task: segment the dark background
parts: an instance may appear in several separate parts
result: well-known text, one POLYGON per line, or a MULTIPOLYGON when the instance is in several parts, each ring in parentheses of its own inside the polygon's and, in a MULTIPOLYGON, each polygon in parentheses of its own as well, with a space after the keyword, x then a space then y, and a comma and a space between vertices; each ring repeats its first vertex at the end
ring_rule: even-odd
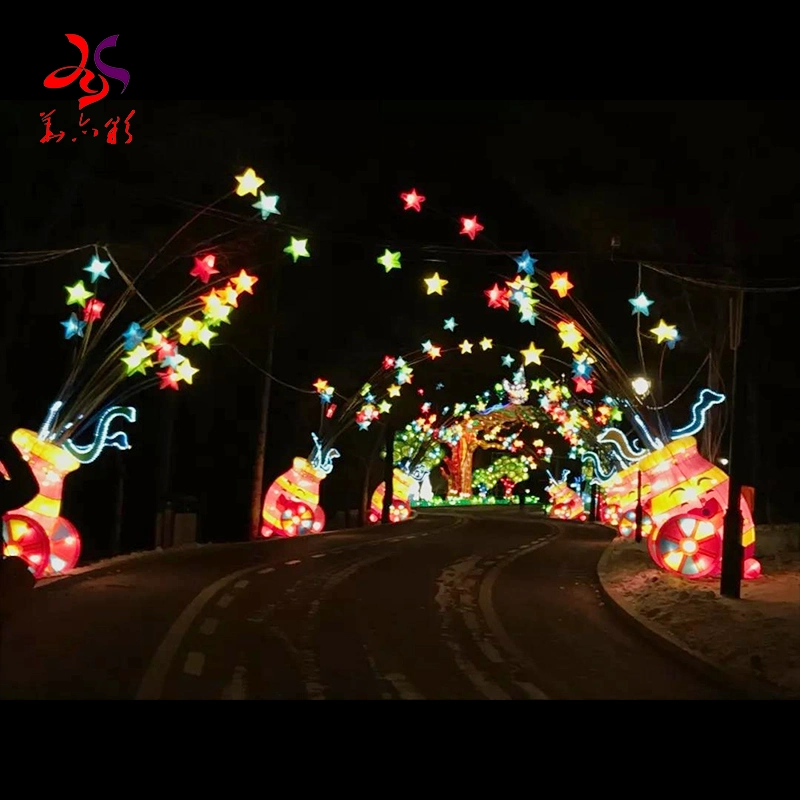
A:
MULTIPOLYGON (((93 126, 134 109, 131 144, 109 145, 103 135, 78 138, 77 87, 48 91, 40 83, 57 66, 75 63, 74 51, 61 34, 52 34, 31 69, 35 79, 1 104, 4 151, 12 155, 5 169, 0 278, 3 300, 0 412, 7 433, 20 425, 37 429, 67 373, 73 351, 58 322, 68 317, 63 287, 85 277, 91 249, 54 258, 19 254, 105 243, 126 270, 135 273, 194 212, 235 188, 234 176, 251 165, 280 199, 281 217, 253 221, 252 198, 229 197, 165 249, 142 291, 154 302, 169 300, 168 286, 189 272, 198 242, 227 230, 220 252, 231 270, 245 269, 260 276, 253 298, 246 295, 210 351, 189 354, 200 370, 193 385, 173 394, 151 387, 134 398, 140 420, 128 429, 133 449, 122 456, 112 449, 68 479, 64 512, 82 531, 87 558, 107 553, 120 469, 125 470, 124 550, 151 546, 159 489, 159 457, 170 425, 175 432, 170 492, 199 497, 203 539, 233 540, 246 538, 262 374, 245 359, 264 364, 274 270, 280 270, 273 386, 264 486, 308 452, 321 409, 311 385, 320 375, 349 396, 377 369, 384 355, 407 353, 429 338, 446 347, 491 336, 496 348, 462 358, 457 352, 416 370, 414 386, 439 405, 469 399, 509 374, 499 358, 533 342, 559 358, 559 342, 547 327, 522 325, 515 312, 489 310, 481 291, 517 272, 510 255, 529 248, 544 270, 569 271, 577 296, 593 311, 633 374, 639 372, 629 298, 635 295, 638 259, 662 265, 674 274, 730 284, 740 276, 751 286, 776 289, 798 284, 793 255, 797 245, 799 160, 792 102, 583 100, 332 99, 274 100, 256 85, 241 90, 244 99, 174 99, 165 95, 138 51, 160 47, 125 34, 104 59, 132 73, 126 92, 112 79, 108 97, 84 111, 93 126), (308 237, 312 257, 295 264, 282 251, 292 230, 308 237), (475 243, 459 235, 458 217, 477 214, 486 228, 475 243), (428 198, 422 213, 404 212, 398 194, 414 186, 428 198), (386 274, 375 260, 386 247, 403 252, 403 269, 386 274), (54 109, 54 129, 68 132, 61 142, 40 143, 44 130, 39 114, 54 109), (421 279, 437 271, 450 281, 443 297, 426 295, 421 279), (454 335, 441 329, 450 315, 459 323, 454 335), (611 236, 622 239, 612 261, 611 236)), ((798 379, 792 336, 797 293, 769 291, 750 296, 746 333, 754 357, 747 366, 748 404, 738 421, 746 426, 760 521, 793 519, 795 480, 791 449, 798 427, 791 410, 798 379)), ((650 328, 662 317, 678 326, 683 341, 665 355, 659 401, 665 403, 685 388, 712 347, 721 354, 720 375, 728 383, 731 359, 725 349, 727 294, 644 270, 643 289, 654 301, 650 328)), ((380 429, 346 434, 337 446, 343 454, 325 488, 327 510, 357 505, 364 465, 380 429)), ((706 368, 667 413, 674 425, 682 424, 697 390, 708 383, 706 368)), ((421 398, 414 391, 396 411, 399 425, 411 419, 421 398)), ((644 340, 648 375, 657 375, 662 348, 644 340)), ((142 312, 133 303, 116 335, 142 312)), ((83 33, 92 47, 108 34, 83 33)), ((121 287, 117 276, 106 291, 121 287)))

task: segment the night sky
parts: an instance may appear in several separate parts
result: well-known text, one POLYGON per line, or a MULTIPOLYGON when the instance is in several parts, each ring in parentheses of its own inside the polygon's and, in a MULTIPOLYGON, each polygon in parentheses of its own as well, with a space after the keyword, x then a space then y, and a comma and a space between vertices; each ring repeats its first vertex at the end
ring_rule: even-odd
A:
MULTIPOLYGON (((263 376, 246 359, 263 365, 275 276, 268 265, 277 263, 280 275, 272 392, 265 485, 288 467, 294 455, 308 455, 321 404, 310 386, 320 376, 349 396, 379 367, 382 357, 415 351, 426 338, 445 346, 492 337, 496 348, 468 358, 455 353, 416 370, 414 388, 443 403, 469 399, 509 374, 500 357, 533 341, 556 356, 560 344, 549 328, 521 324, 516 313, 488 309, 482 291, 517 272, 511 255, 529 249, 544 270, 568 271, 580 298, 603 325, 632 374, 638 372, 629 298, 635 295, 638 259, 696 279, 732 282, 739 271, 749 285, 774 289, 792 285, 798 234, 800 153, 791 136, 790 103, 632 101, 254 100, 248 103, 149 100, 135 94, 127 101, 114 92, 84 114, 93 119, 135 110, 132 144, 109 146, 102 138, 42 144, 39 113, 55 107, 54 128, 77 130, 77 88, 40 99, 3 103, 5 146, 15 153, 6 175, 0 278, 4 301, 0 403, 4 429, 38 428, 70 365, 73 349, 58 323, 68 317, 63 286, 81 279, 91 249, 41 262, 9 253, 64 250, 105 242, 125 270, 135 273, 193 213, 235 188, 234 176, 251 165, 280 199, 278 225, 253 220, 252 198, 229 197, 166 248, 141 290, 154 302, 187 280, 198 242, 228 230, 219 254, 232 271, 244 268, 261 277, 253 297, 245 297, 209 352, 190 351, 199 374, 173 398, 153 387, 132 399, 141 416, 128 430, 133 449, 121 456, 112 450, 68 479, 64 512, 84 534, 86 555, 106 554, 120 468, 125 467, 125 550, 151 546, 158 493, 158 459, 166 429, 174 418, 175 442, 171 492, 201 498, 201 535, 208 540, 246 539, 257 411, 263 376), (282 252, 292 229, 308 237, 312 257, 295 264, 282 252), (428 198, 422 215, 403 211, 398 194, 415 187, 428 198), (459 233, 459 216, 477 214, 486 231, 473 243, 459 233), (386 247, 403 252, 403 269, 386 274, 375 260, 386 247), (426 296, 422 279, 436 271, 450 281, 443 296, 426 296), (442 330, 443 321, 453 315, 459 324, 454 334, 442 330), (610 237, 619 235, 622 246, 611 255, 610 237)), ((762 520, 793 517, 794 470, 786 444, 798 431, 789 408, 798 381, 796 359, 788 353, 796 293, 761 292, 748 307, 748 404, 743 414, 762 520)), ((643 289, 656 302, 655 315, 677 325, 683 339, 664 359, 659 401, 666 402, 683 389, 726 328, 724 293, 644 270, 643 289)), ((375 428, 343 438, 326 504, 357 506, 365 458, 381 432, 375 428)), ((679 426, 706 376, 706 369, 668 413, 679 426)), ((396 412, 400 426, 412 418, 420 399, 414 392, 396 412)), ((661 348, 645 340, 648 373, 657 375, 661 348)), ((125 327, 144 310, 132 303, 121 325, 125 327)), ((730 371, 729 353, 720 365, 726 382, 730 371)))

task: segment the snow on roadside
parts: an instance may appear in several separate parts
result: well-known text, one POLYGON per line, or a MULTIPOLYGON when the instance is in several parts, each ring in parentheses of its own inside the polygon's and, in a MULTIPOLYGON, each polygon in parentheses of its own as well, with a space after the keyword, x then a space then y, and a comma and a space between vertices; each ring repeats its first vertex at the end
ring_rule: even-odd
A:
POLYGON ((786 553, 762 558, 764 573, 757 581, 742 581, 741 601, 719 596, 719 579, 689 581, 657 569, 648 555, 645 545, 618 539, 612 543, 601 575, 604 586, 611 595, 646 619, 658 624, 690 648, 726 670, 767 681, 789 695, 800 697, 800 553, 786 553))

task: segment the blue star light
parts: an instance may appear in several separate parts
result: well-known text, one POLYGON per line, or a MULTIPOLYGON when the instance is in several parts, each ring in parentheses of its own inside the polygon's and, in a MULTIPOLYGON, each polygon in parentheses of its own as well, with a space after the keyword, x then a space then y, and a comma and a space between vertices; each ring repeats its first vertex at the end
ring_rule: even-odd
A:
POLYGON ((272 214, 280 215, 281 213, 277 208, 277 204, 280 198, 279 196, 267 196, 264 192, 260 192, 260 196, 259 201, 251 205, 260 211, 262 216, 262 220, 266 220, 272 214))
POLYGON ((107 274, 107 270, 111 263, 110 261, 103 262, 96 257, 94 257, 89 265, 84 270, 91 274, 91 283, 96 283, 99 278, 102 277, 109 279, 109 275, 107 274))
POLYGON ((423 353, 427 353, 431 350, 433 345, 432 344, 431 340, 427 340, 427 341, 422 343, 421 348, 423 353))
POLYGON ((444 388, 444 384, 442 383, 437 383, 436 388, 437 391, 441 390, 444 388))
POLYGON ((655 302, 648 298, 643 292, 637 297, 628 300, 628 302, 633 306, 632 315, 638 314, 642 314, 649 317, 649 308, 655 302))
POLYGON ((86 322, 79 320, 76 314, 73 312, 68 320, 60 323, 65 328, 65 339, 69 340, 75 336, 83 337, 86 324, 86 322))
POLYGON ((513 366, 514 360, 513 358, 510 354, 503 357, 502 361, 505 367, 509 367, 513 366))
POLYGON ((532 258, 527 248, 520 256, 515 258, 518 268, 518 273, 525 273, 532 276, 534 272, 534 266, 538 259, 532 258))
POLYGON ((454 331, 458 324, 453 317, 445 320, 443 326, 445 330, 454 331))
POLYGON ((136 348, 145 338, 145 331, 138 323, 134 322, 128 328, 122 335, 124 342, 125 351, 130 351, 136 348))

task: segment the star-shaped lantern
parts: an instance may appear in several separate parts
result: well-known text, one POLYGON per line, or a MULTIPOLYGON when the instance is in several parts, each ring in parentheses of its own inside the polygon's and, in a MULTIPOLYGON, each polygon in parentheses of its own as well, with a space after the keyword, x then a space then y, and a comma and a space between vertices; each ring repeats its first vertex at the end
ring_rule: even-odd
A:
POLYGON ((68 320, 60 323, 65 328, 65 339, 69 340, 75 336, 83 337, 86 324, 86 322, 79 320, 76 314, 73 311, 68 320))
POLYGON ((472 352, 473 344, 465 339, 459 346, 461 354, 471 354, 472 352))
POLYGON ((453 317, 445 320, 443 326, 444 330, 448 330, 454 332, 455 328, 458 324, 453 317))
POLYGON ((387 248, 382 256, 377 258, 377 263, 385 268, 385 272, 388 273, 394 269, 401 269, 401 252, 392 252, 387 248))
POLYGON ((201 280, 204 284, 208 283, 211 276, 220 272, 215 266, 216 262, 216 258, 212 253, 201 258, 195 256, 194 263, 194 267, 190 272, 190 276, 201 280))
POLYGON ((248 194, 252 194, 253 196, 257 196, 257 192, 264 183, 264 180, 258 177, 252 168, 247 168, 245 172, 239 176, 234 176, 238 184, 236 190, 236 194, 243 197, 248 194))
POLYGON ((109 279, 109 275, 107 274, 107 270, 111 263, 110 261, 102 261, 96 257, 93 257, 91 263, 83 269, 90 274, 92 283, 96 283, 99 278, 101 277, 109 279))
POLYGON ((661 319, 658 326, 650 331, 653 334, 657 337, 657 343, 660 344, 665 341, 670 342, 676 341, 678 337, 678 332, 676 326, 667 324, 663 319, 661 319))
POLYGON ((550 288, 557 292, 558 296, 563 299, 568 296, 569 290, 575 287, 569 280, 568 273, 561 273, 553 272, 551 277, 552 281, 550 288))
POLYGON ((484 226, 477 221, 477 216, 473 216, 472 218, 462 217, 460 221, 462 227, 460 233, 462 235, 467 235, 473 242, 480 231, 484 230, 484 226))
POLYGON ((280 215, 281 213, 277 208, 277 204, 280 198, 276 195, 267 195, 263 192, 259 192, 259 200, 255 203, 251 205, 261 212, 262 220, 267 220, 271 214, 280 215))
POLYGON ((479 344, 483 351, 487 351, 493 348, 493 340, 485 337, 479 344))
POLYGON ((644 293, 640 293, 637 297, 629 299, 628 301, 632 306, 632 315, 638 314, 642 314, 648 317, 650 312, 649 310, 654 301, 650 300, 644 293))
POLYGON ((576 327, 575 322, 559 322, 557 326, 559 331, 559 336, 562 341, 562 347, 567 348, 576 353, 584 337, 576 327))
POLYGON ((427 198, 417 193, 416 189, 411 188, 410 192, 404 192, 400 194, 400 198, 405 204, 404 210, 414 210, 420 213, 421 209, 421 205, 427 198))
POLYGON ((531 342, 528 349, 521 352, 525 360, 525 365, 534 364, 541 365, 541 356, 545 349, 538 349, 533 342, 531 342))
POLYGON ((93 296, 93 293, 87 290, 82 280, 70 287, 65 287, 68 295, 67 300, 67 305, 77 304, 83 308, 86 304, 86 301, 93 296))
POLYGON ((519 273, 525 273, 532 276, 534 272, 534 266, 538 259, 532 258, 528 250, 525 250, 521 255, 515 258, 519 273))
POLYGON ((299 240, 294 237, 291 237, 291 243, 282 251, 292 256, 293 262, 296 263, 300 257, 310 257, 310 254, 307 248, 308 239, 303 239, 299 240))
POLYGON ((429 295, 436 294, 443 295, 443 287, 449 283, 449 281, 442 279, 437 272, 432 277, 424 279, 424 281, 427 287, 427 294, 429 295))

